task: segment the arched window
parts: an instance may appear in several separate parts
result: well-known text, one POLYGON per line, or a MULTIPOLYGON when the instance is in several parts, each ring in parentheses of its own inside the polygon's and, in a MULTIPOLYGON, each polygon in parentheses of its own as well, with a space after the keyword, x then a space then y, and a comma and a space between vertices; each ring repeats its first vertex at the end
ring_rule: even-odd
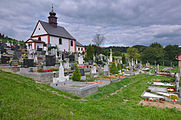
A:
POLYGON ((38 37, 38 40, 41 41, 41 37, 38 37))
POLYGON ((59 44, 63 45, 62 44, 62 40, 63 39, 59 38, 59 44))

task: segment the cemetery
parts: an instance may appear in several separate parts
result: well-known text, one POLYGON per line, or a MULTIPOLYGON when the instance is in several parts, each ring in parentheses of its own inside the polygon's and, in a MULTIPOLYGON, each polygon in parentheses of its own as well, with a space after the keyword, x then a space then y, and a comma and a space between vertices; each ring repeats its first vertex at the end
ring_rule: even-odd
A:
MULTIPOLYGON (((29 19, 30 21, 26 22, 19 21, 23 23, 20 27, 15 26, 11 29, 8 28, 4 30, 12 33, 10 34, 15 34, 16 29, 23 32, 24 35, 30 35, 27 39, 21 41, 11 38, 0 33, 0 120, 23 119, 27 120, 31 119, 44 120, 48 119, 57 120, 61 119, 64 120, 125 120, 143 119, 154 120, 166 119, 181 120, 181 114, 181 46, 177 45, 172 45, 172 41, 166 44, 167 37, 180 36, 174 33, 179 30, 179 25, 172 26, 167 24, 159 23, 162 19, 157 23, 153 24, 149 23, 154 15, 149 15, 149 21, 142 21, 144 24, 137 26, 139 22, 131 23, 127 18, 134 18, 136 12, 142 13, 146 7, 137 7, 124 14, 120 11, 121 17, 115 19, 113 15, 117 15, 115 7, 117 3, 107 5, 107 9, 116 13, 112 15, 110 20, 104 17, 111 14, 109 12, 104 15, 104 11, 100 16, 104 18, 102 25, 90 23, 100 20, 95 18, 93 13, 89 19, 87 11, 90 6, 91 10, 95 5, 97 10, 98 3, 89 5, 81 15, 77 12, 81 6, 76 6, 76 4, 71 2, 67 2, 68 7, 60 6, 62 13, 55 14, 53 3, 46 21, 38 20, 32 31, 32 34, 26 33, 33 23, 30 22, 35 19, 29 19), (104 25, 106 21, 112 22, 121 21, 114 25, 108 28, 104 25), (84 29, 80 27, 84 25, 82 22, 89 23, 88 28, 84 29), (149 43, 147 43, 147 38, 142 39, 142 36, 151 37, 149 43), (118 24, 129 24, 129 26, 120 27, 118 24), (84 18, 89 20, 92 16, 95 19, 88 22, 84 18), (160 40, 162 44, 156 42, 152 38, 160 40), (57 17, 57 15, 63 15, 65 18, 57 17), (91 41, 92 34, 96 34, 91 41), (137 45, 140 41, 144 42, 140 45, 137 45), (68 17, 65 15, 71 11, 68 17), (28 23, 28 27, 23 26, 28 23), (168 26, 170 31, 166 31, 168 26), (69 33, 68 28, 73 33, 69 33), (90 33, 85 30, 90 29, 90 33), (134 38, 134 42, 129 40, 134 38), (66 7, 66 10, 61 8, 66 7), (61 22, 57 21, 60 18, 61 22), (78 36, 76 38, 72 35, 78 36), (85 32, 79 33, 81 31, 85 32)), ((125 7, 118 6, 124 11, 125 7)), ((11 18, 18 15, 12 14, 11 18)), ((135 4, 128 6, 131 8, 135 4)), ((37 11, 39 14, 43 11, 37 11)), ((166 20, 165 23, 171 23, 166 20)), ((138 19, 141 20, 140 14, 138 19)), ((3 25, 0 29, 5 28, 3 25)), ((123 5, 127 5, 127 1, 123 5)), ((41 18, 45 18, 41 14, 41 18)), ((39 7, 40 10, 43 8, 39 7)))
MULTIPOLYGON (((19 59, 13 60, 12 57, 14 56, 7 56, 10 58, 1 58, 0 69, 4 71, 10 72, 17 74, 33 79, 37 85, 35 89, 39 89, 42 91, 50 92, 59 95, 73 100, 74 101, 89 101, 102 99, 109 98, 113 100, 110 96, 120 96, 125 95, 124 92, 128 93, 126 99, 124 97, 122 104, 130 101, 131 97, 137 96, 137 97, 141 96, 141 101, 137 98, 136 100, 138 104, 135 106, 139 107, 141 104, 147 106, 154 106, 159 108, 159 106, 171 106, 170 108, 176 107, 178 111, 181 109, 179 105, 178 105, 181 101, 180 78, 178 72, 177 74, 172 71, 176 70, 172 67, 164 67, 157 65, 152 65, 147 61, 146 65, 140 61, 132 59, 127 59, 127 64, 123 64, 122 59, 120 58, 115 58, 112 55, 112 50, 110 50, 109 56, 104 56, 104 60, 101 56, 94 56, 92 61, 86 61, 86 55, 78 53, 71 53, 63 52, 59 51, 59 55, 56 55, 56 51, 51 49, 48 51, 38 51, 28 52, 20 54, 19 59), (134 83, 142 80, 141 85, 145 86, 140 89, 134 89, 134 94, 129 86, 138 86, 135 88, 139 88, 141 87, 134 83), (174 105, 170 105, 171 102, 174 105), (40 87, 43 85, 44 87, 40 87), (47 90, 45 89, 47 86, 47 90)), ((1 72, 0 74, 11 74, 1 72)), ((105 104, 108 102, 107 100, 105 104)), ((159 110, 160 112, 163 110, 159 110)))

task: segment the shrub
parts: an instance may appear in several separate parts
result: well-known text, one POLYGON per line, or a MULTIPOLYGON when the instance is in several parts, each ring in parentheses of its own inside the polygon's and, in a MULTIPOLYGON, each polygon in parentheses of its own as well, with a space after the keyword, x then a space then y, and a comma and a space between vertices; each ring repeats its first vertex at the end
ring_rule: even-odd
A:
POLYGON ((58 69, 56 68, 49 68, 53 71, 58 71, 58 69))
POLYGON ((114 62, 113 62, 110 68, 110 72, 113 74, 118 74, 118 70, 114 62))
POLYGON ((74 69, 75 71, 73 73, 72 80, 75 81, 80 81, 81 77, 81 75, 80 71, 75 63, 74 69))
POLYGON ((46 72, 42 69, 38 69, 37 72, 46 72))
POLYGON ((168 98, 175 100, 176 100, 180 99, 175 95, 170 95, 168 98))
POLYGON ((117 65, 117 69, 120 70, 121 70, 121 67, 119 62, 117 65))

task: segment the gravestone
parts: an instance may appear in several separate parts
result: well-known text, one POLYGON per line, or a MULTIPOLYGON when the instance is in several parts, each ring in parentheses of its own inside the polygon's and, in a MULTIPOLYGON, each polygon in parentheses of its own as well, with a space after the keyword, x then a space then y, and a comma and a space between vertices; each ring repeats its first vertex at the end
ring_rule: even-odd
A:
POLYGON ((65 69, 69 69, 70 68, 69 63, 69 59, 66 59, 66 63, 65 61, 64 66, 65 69))
POLYGON ((2 55, 1 56, 1 63, 3 64, 7 64, 8 62, 9 60, 10 62, 10 57, 2 55))
POLYGON ((89 62, 89 65, 93 65, 93 60, 89 60, 88 64, 89 62))
POLYGON ((83 64, 83 56, 81 54, 78 58, 78 64, 83 64))
POLYGON ((85 76, 85 72, 84 69, 80 69, 81 76, 85 76))
POLYGON ((14 56, 18 58, 19 59, 20 59, 22 52, 18 51, 14 51, 14 56))
POLYGON ((110 49, 110 55, 109 62, 112 62, 113 61, 112 54, 112 49, 110 49))
POLYGON ((24 64, 23 65, 25 68, 30 67, 34 67, 34 60, 32 59, 24 59, 23 62, 24 64))
POLYGON ((56 60, 55 56, 50 56, 46 55, 46 60, 45 58, 46 64, 46 66, 55 66, 56 62, 56 60))
POLYGON ((179 92, 180 84, 180 76, 177 72, 176 77, 176 82, 175 80, 176 84, 175 91, 178 92, 179 92))
POLYGON ((86 80, 86 78, 84 69, 80 69, 81 76, 81 80, 86 80))
POLYGON ((69 56, 69 62, 74 62, 75 60, 75 56, 73 54, 69 56))
POLYGON ((91 74, 96 74, 97 73, 96 70, 96 66, 93 66, 91 70, 91 74))
POLYGON ((109 67, 107 63, 105 66, 104 64, 104 75, 108 75, 109 69, 109 67))
POLYGON ((69 75, 67 76, 64 75, 64 69, 62 65, 62 61, 60 61, 59 72, 59 77, 57 78, 53 78, 53 83, 64 82, 64 81, 69 80, 69 75))

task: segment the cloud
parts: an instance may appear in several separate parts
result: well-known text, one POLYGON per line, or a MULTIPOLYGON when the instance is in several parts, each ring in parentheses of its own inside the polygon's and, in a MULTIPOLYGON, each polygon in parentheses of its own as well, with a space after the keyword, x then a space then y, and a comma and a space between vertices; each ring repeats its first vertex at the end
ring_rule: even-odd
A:
MULTIPOLYGON (((87 45, 91 43, 93 38, 96 33, 100 33, 104 35, 106 39, 103 46, 115 45, 116 46, 130 46, 138 44, 144 45, 148 45, 154 42, 158 42, 162 44, 162 45, 175 44, 181 45, 180 39, 181 27, 181 15, 180 13, 181 9, 181 0, 110 0, 106 0, 102 1, 98 0, 60 0, 54 0, 54 9, 57 14, 59 25, 63 26, 79 41, 83 44, 87 45)), ((11 37, 21 40, 27 40, 30 36, 38 20, 47 21, 48 14, 51 9, 51 1, 47 0, 33 0, 29 1, 21 0, 0 0, 0 32, 5 34, 11 37)))

